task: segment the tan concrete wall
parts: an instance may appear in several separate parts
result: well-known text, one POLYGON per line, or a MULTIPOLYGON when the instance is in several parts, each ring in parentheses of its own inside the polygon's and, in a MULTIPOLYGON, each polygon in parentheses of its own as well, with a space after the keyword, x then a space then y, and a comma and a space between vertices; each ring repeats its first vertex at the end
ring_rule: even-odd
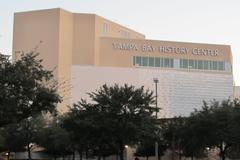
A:
POLYGON ((74 14, 73 34, 73 47, 72 64, 92 65, 94 65, 95 61, 94 62, 95 56, 95 46, 94 48, 95 40, 95 15, 91 14, 74 14))
POLYGON ((146 36, 133 30, 118 24, 108 20, 104 18, 97 15, 95 15, 95 45, 94 43, 95 49, 95 57, 94 62, 95 60, 95 65, 99 65, 100 53, 100 47, 101 37, 111 37, 129 39, 144 39, 145 37, 146 36), (128 38, 121 35, 121 31, 124 31, 122 30, 127 31, 131 34, 130 35, 128 38), (108 26, 107 33, 103 33, 103 25, 105 22, 108 26))
MULTIPOLYGON (((44 59, 43 64, 47 69, 52 70, 58 66, 59 48, 59 23, 60 9, 51 9, 49 10, 39 11, 27 12, 15 13, 14 18, 13 42, 13 59, 17 59, 23 51, 25 53, 32 51, 37 46, 36 52, 40 53, 39 58, 44 59), (43 43, 39 44, 41 40, 43 43)), ((54 72, 56 80, 58 76, 58 73, 56 70, 54 72)))
POLYGON ((101 34, 99 35, 102 37, 107 37, 118 38, 135 39, 145 39, 145 35, 135 31, 131 29, 116 23, 106 19, 100 16, 96 15, 96 19, 98 20, 99 26, 97 27, 100 31, 101 34), (102 27, 103 23, 109 24, 108 25, 108 32, 107 34, 103 34, 102 31, 102 27), (126 31, 130 33, 129 37, 124 37, 121 35, 121 31, 126 31))
POLYGON ((162 57, 166 57, 178 59, 188 59, 207 60, 226 61, 230 63, 232 62, 231 48, 227 45, 219 45, 207 44, 193 43, 177 42, 165 41, 147 40, 131 39, 109 38, 105 38, 101 37, 100 55, 99 66, 104 66, 127 67, 133 67, 132 57, 135 56, 145 56, 162 57), (158 51, 158 46, 166 46, 186 48, 189 50, 188 53, 163 53, 158 51), (195 55, 191 53, 194 48, 205 49, 218 50, 219 55, 215 56, 205 55, 195 55), (113 47, 113 43, 128 44, 133 44, 137 46, 137 49, 116 49, 113 47), (143 50, 143 46, 145 46, 151 46, 155 48, 153 50, 149 47, 149 50, 143 50))
POLYGON ((234 96, 234 98, 240 99, 240 86, 233 86, 234 96))
POLYGON ((72 54, 73 34, 73 14, 69 12, 62 10, 60 10, 60 16, 59 43, 59 48, 58 69, 59 81, 58 79, 59 87, 59 92, 60 92, 63 99, 63 101, 59 107, 59 111, 64 112, 65 112, 67 108, 66 106, 69 105, 70 101, 69 102, 70 96, 71 85, 70 82, 71 72, 70 67, 72 63, 72 54))

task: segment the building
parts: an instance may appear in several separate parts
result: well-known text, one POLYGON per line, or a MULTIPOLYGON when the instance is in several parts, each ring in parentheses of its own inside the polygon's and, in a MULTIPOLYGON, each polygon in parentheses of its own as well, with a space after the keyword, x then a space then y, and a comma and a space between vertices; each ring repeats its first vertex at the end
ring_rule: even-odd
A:
POLYGON ((240 99, 240 86, 234 86, 233 91, 234 89, 234 98, 240 99))
POLYGON ((59 110, 63 112, 67 110, 66 106, 83 98, 87 98, 86 93, 93 91, 104 84, 112 84, 117 83, 121 84, 128 83, 137 86, 144 86, 155 92, 154 78, 158 78, 158 105, 161 109, 159 115, 161 117, 169 117, 181 115, 186 116, 196 108, 201 108, 203 100, 209 101, 214 99, 219 100, 225 99, 229 97, 233 97, 233 82, 231 49, 229 45, 223 45, 167 41, 149 40, 142 34, 94 14, 83 14, 73 13, 60 9, 48 9, 44 10, 15 13, 14 19, 13 48, 13 58, 17 59, 21 51, 26 52, 33 51, 37 45, 37 51, 44 60, 44 66, 49 69, 55 69, 54 72, 55 77, 62 86, 59 91, 63 97, 63 103, 59 106, 59 110))

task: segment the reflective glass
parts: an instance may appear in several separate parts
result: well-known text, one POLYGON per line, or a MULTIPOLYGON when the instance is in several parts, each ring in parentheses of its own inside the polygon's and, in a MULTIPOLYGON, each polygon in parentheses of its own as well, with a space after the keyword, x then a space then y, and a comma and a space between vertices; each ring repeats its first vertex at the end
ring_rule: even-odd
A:
POLYGON ((150 67, 154 67, 154 57, 149 57, 149 65, 150 67))
POLYGON ((156 57, 155 58, 155 67, 160 67, 160 58, 156 57))
POLYGON ((142 66, 148 66, 148 57, 142 57, 142 66))
POLYGON ((135 65, 141 66, 141 57, 139 56, 137 56, 135 61, 135 65))

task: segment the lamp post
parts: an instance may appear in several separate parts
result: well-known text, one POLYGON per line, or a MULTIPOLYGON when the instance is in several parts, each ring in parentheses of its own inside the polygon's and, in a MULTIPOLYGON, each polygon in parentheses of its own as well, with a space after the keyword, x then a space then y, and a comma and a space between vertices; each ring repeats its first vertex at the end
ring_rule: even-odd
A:
MULTIPOLYGON (((156 121, 158 117, 157 113, 158 111, 158 98, 157 85, 159 81, 158 78, 153 78, 153 82, 155 83, 155 89, 156 93, 154 94, 156 94, 155 96, 156 100, 155 98, 156 107, 155 105, 156 109, 156 121)), ((155 154, 156 160, 158 160, 158 143, 156 140, 155 145, 155 154)))
POLYGON ((155 89, 156 93, 154 94, 156 94, 155 96, 156 100, 155 98, 156 107, 155 105, 156 109, 156 119, 159 117, 157 117, 158 103, 158 96, 157 85, 159 81, 158 78, 154 78, 153 80, 155 84, 155 89))

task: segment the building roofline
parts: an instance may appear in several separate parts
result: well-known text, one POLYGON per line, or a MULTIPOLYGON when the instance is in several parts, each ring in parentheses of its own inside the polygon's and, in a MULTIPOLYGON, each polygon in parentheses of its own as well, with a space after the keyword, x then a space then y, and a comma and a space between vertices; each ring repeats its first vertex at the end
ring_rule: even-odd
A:
POLYGON ((145 38, 145 35, 142 33, 135 31, 135 30, 120 24, 113 21, 105 18, 101 16, 94 13, 84 13, 72 12, 62 8, 50 8, 46 9, 42 9, 34 10, 25 11, 15 12, 14 14, 28 13, 37 12, 52 10, 60 10, 70 13, 75 14, 90 15, 101 18, 105 20, 110 22, 111 23, 117 24, 118 25, 126 29, 127 30, 132 31, 130 32, 134 32, 141 35, 145 38))

